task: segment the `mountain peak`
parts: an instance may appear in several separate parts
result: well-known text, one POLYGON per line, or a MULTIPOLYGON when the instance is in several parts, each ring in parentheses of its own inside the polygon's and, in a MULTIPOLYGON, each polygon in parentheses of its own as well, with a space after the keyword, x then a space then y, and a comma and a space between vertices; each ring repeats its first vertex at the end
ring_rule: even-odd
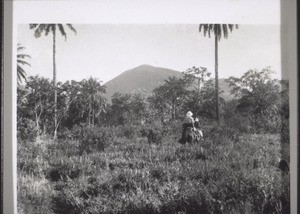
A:
POLYGON ((143 64, 139 66, 133 69, 140 68, 154 68, 154 66, 146 64, 143 64))
POLYGON ((107 88, 105 96, 109 101, 112 95, 116 92, 132 94, 139 93, 146 96, 150 94, 152 90, 160 85, 170 76, 182 76, 181 72, 169 69, 164 68, 156 67, 146 64, 142 64, 142 65, 126 71, 122 73, 118 76, 104 84, 107 88))

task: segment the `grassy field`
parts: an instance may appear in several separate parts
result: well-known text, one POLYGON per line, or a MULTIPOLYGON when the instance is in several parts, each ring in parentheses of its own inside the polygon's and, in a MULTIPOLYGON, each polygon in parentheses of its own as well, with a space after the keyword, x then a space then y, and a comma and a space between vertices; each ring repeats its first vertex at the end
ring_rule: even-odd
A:
MULTIPOLYGON (((280 135, 251 135, 229 136, 206 131, 204 140, 201 144, 191 145, 182 145, 177 142, 180 132, 168 132, 157 142, 151 143, 139 134, 131 135, 114 134, 112 138, 106 138, 105 147, 93 146, 83 149, 81 140, 75 139, 67 139, 54 142, 45 138, 38 139, 34 142, 18 142, 18 207, 19 213, 64 213, 68 214, 85 213, 93 214, 98 213, 287 213, 289 205, 289 174, 281 172, 278 168, 278 157, 282 157, 282 147, 280 135)), ((288 149, 283 157, 288 158, 288 149)))

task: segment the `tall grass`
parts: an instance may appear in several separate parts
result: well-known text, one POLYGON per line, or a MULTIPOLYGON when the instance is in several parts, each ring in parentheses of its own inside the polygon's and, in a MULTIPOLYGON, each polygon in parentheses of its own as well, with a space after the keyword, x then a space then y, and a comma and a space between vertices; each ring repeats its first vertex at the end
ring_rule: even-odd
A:
MULTIPOLYGON (((155 213, 287 213, 289 208, 289 174, 283 174, 278 168, 277 160, 281 150, 281 139, 279 135, 256 134, 236 135, 228 129, 216 131, 216 127, 207 128, 204 133, 206 137, 202 144, 188 145, 181 145, 175 140, 181 136, 175 131, 179 128, 175 124, 173 129, 167 130, 160 137, 159 143, 150 141, 135 128, 125 128, 123 134, 116 134, 112 137, 107 137, 105 142, 101 141, 89 141, 92 137, 73 139, 67 139, 57 142, 45 139, 41 139, 39 143, 35 142, 18 142, 18 183, 19 211, 25 213, 56 213, 155 213), (83 148, 81 144, 87 144, 88 152, 83 148), (99 149, 99 143, 106 146, 99 149)), ((98 137, 98 132, 88 132, 98 137)))

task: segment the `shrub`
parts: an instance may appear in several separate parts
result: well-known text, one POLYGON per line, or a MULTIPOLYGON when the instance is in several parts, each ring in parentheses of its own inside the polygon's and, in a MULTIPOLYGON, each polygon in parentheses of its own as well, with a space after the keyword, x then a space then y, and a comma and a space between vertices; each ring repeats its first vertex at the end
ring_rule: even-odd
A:
POLYGON ((82 213, 80 207, 76 203, 69 200, 68 199, 68 195, 63 191, 51 197, 52 209, 55 212, 53 213, 62 214, 67 214, 65 213, 72 214, 78 214, 82 213))
POLYGON ((179 136, 181 135, 182 125, 182 121, 177 120, 173 120, 168 123, 163 125, 165 126, 162 127, 162 131, 163 135, 174 136, 172 135, 179 136))
POLYGON ((137 135, 138 131, 137 129, 139 128, 137 126, 129 125, 127 127, 126 125, 123 129, 123 136, 129 139, 132 139, 137 135))
POLYGON ((75 139, 79 140, 82 136, 83 133, 81 132, 86 131, 84 130, 88 128, 89 127, 85 124, 80 124, 82 125, 74 125, 71 130, 71 134, 70 135, 71 139, 75 139))
POLYGON ((53 213, 50 208, 49 196, 53 193, 52 186, 46 179, 38 177, 33 174, 29 175, 23 174, 25 173, 21 173, 19 174, 18 175, 18 182, 17 186, 18 190, 18 202, 17 204, 18 208, 18 212, 16 213, 25 213, 36 214, 40 213, 47 214, 53 213))
POLYGON ((214 124, 213 126, 209 128, 206 132, 207 132, 206 136, 213 142, 218 144, 229 141, 237 141, 240 133, 232 127, 229 126, 225 124, 217 125, 219 124, 214 124))
POLYGON ((82 126, 79 128, 78 126, 73 129, 74 135, 73 133, 73 137, 77 140, 79 140, 79 149, 80 153, 87 152, 85 153, 90 153, 96 149, 96 150, 100 151, 104 151, 104 150, 114 138, 114 133, 112 129, 108 127, 104 127, 90 126, 86 125, 88 126, 82 126))
POLYGON ((29 141, 34 142, 35 141, 37 136, 38 136, 38 130, 36 129, 36 125, 34 121, 30 119, 26 118, 25 118, 18 122, 17 129, 17 134, 18 142, 20 142, 20 140, 27 141, 29 141))
POLYGON ((163 136, 168 134, 168 131, 171 131, 165 128, 167 127, 159 123, 150 123, 152 124, 147 124, 147 125, 141 128, 139 132, 142 137, 147 137, 147 140, 149 144, 161 144, 163 139, 163 136))
MULTIPOLYGON (((48 162, 49 161, 53 160, 53 158, 62 157, 68 157, 75 156, 79 154, 79 142, 76 140, 67 140, 63 139, 65 140, 52 141, 51 142, 46 144, 45 155, 44 159, 45 158, 48 162)), ((42 143, 45 144, 45 142, 42 143)))
POLYGON ((165 170, 161 167, 157 167, 150 170, 150 175, 155 179, 161 180, 162 179, 165 177, 165 170))
POLYGON ((37 144, 36 142, 31 142, 27 141, 20 144, 18 144, 17 150, 17 154, 18 162, 17 164, 18 170, 25 172, 29 174, 35 173, 35 174, 41 170, 40 168, 45 164, 41 160, 41 159, 43 155, 43 147, 45 147, 41 144, 37 144))
POLYGON ((232 114, 232 116, 225 119, 225 123, 229 126, 236 130, 237 132, 242 133, 249 133, 253 132, 253 130, 249 119, 246 117, 238 113, 234 113, 236 114, 232 114))
POLYGON ((78 178, 81 173, 81 171, 77 165, 73 165, 70 163, 61 163, 56 165, 55 165, 46 170, 45 175, 46 178, 51 181, 56 182, 60 180, 67 180, 68 178, 73 179, 78 178))
POLYGON ((162 142, 162 135, 161 131, 160 131, 156 129, 150 129, 148 132, 147 137, 148 143, 151 144, 161 144, 162 142))
POLYGON ((280 116, 279 114, 275 114, 271 116, 270 116, 266 114, 261 114, 259 115, 249 115, 248 117, 250 121, 252 128, 253 129, 255 133, 270 133, 274 134, 276 133, 280 133, 280 129, 281 121, 280 116))
POLYGON ((65 127, 63 127, 59 130, 58 135, 58 139, 71 140, 75 139, 74 138, 73 136, 74 134, 74 130, 79 128, 78 127, 76 124, 72 129, 72 130, 69 129, 65 127))

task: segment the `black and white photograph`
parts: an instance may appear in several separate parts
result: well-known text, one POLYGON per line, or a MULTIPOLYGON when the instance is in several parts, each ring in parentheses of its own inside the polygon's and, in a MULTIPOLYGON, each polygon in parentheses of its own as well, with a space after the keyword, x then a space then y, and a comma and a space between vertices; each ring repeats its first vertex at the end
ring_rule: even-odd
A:
POLYGON ((26 24, 18 26, 17 76, 18 80, 17 95, 18 208, 21 213, 289 213, 289 77, 281 76, 279 26, 265 25, 211 24, 187 25, 115 25, 111 24, 97 25, 47 24, 26 24))
POLYGON ((41 22, 24 22, 15 24, 14 53, 16 121, 16 209, 19 214, 57 214, 142 213, 155 214, 166 213, 175 214, 218 213, 222 214, 247 213, 282 214, 291 213, 290 138, 290 76, 282 59, 282 29, 280 23, 258 24, 231 22, 219 22, 163 23, 87 23, 41 20, 41 22))

